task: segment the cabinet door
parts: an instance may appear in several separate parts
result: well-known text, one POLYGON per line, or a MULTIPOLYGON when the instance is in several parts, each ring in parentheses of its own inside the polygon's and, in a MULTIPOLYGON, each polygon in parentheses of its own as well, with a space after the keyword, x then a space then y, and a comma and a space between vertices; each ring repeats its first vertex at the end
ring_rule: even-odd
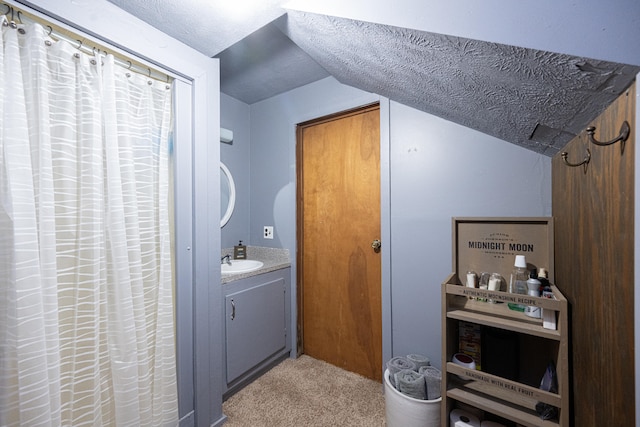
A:
POLYGON ((285 280, 281 278, 276 280, 270 281, 245 290, 230 294, 225 298, 226 310, 226 335, 227 383, 230 383, 255 366, 280 350, 284 349, 286 342, 285 304, 285 280))

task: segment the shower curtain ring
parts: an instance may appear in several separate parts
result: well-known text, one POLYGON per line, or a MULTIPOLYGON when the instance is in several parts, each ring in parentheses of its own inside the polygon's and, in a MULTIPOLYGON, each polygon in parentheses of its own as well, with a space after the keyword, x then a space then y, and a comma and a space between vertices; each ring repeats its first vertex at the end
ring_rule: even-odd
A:
POLYGON ((17 25, 14 21, 14 8, 11 6, 9 6, 9 11, 7 11, 11 13, 11 21, 9 22, 9 26, 14 29, 18 28, 17 27, 17 25))

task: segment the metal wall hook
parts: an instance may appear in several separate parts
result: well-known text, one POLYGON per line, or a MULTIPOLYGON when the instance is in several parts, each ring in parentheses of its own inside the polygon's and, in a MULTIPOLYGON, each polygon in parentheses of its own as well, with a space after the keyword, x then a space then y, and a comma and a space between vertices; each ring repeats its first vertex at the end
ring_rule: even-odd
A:
POLYGON ((586 129, 588 136, 590 142, 596 145, 602 146, 606 146, 611 145, 621 140, 621 154, 624 154, 624 149, 625 143, 629 136, 630 132, 630 127, 626 119, 622 124, 620 129, 619 136, 612 140, 604 142, 598 141, 594 138, 594 135, 596 128, 595 126, 591 126, 586 129))
POLYGON ((583 166, 585 175, 587 171, 587 167, 590 161, 591 157, 591 153, 589 149, 587 147, 586 151, 587 153, 585 157, 582 162, 578 163, 570 163, 567 159, 568 154, 567 152, 563 152, 562 151, 561 156, 565 164, 570 167, 574 167, 583 166))

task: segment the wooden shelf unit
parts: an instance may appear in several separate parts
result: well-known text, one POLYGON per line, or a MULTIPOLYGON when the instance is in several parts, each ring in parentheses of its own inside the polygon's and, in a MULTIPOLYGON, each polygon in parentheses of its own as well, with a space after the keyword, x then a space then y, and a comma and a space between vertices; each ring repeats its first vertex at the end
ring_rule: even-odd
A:
POLYGON ((533 305, 556 312, 556 329, 545 329, 541 319, 530 318, 522 312, 510 310, 506 303, 518 297, 506 292, 490 291, 462 286, 457 274, 453 272, 442 285, 442 372, 442 408, 441 419, 448 423, 450 411, 460 402, 525 426, 536 427, 569 427, 568 330, 568 304, 566 299, 556 287, 552 286, 554 298, 519 296, 526 298, 526 305, 533 305), (527 369, 521 368, 522 378, 537 378, 537 384, 532 384, 533 380, 526 382, 520 378, 516 381, 478 370, 467 369, 451 362, 453 355, 458 352, 459 339, 458 328, 460 320, 516 333, 520 342, 528 343, 540 353, 520 355, 527 360, 527 369), (550 358, 555 365, 559 393, 550 393, 539 389, 539 384, 550 358), (558 407, 558 419, 543 421, 535 411, 536 402, 544 402, 558 407), (495 304, 482 299, 500 301, 495 304))

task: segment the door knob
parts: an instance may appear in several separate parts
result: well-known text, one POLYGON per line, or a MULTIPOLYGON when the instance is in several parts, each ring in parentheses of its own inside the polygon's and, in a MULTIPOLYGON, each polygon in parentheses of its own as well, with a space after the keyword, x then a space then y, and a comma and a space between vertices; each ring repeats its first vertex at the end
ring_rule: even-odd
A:
POLYGON ((381 241, 377 239, 376 239, 372 242, 371 246, 376 253, 380 252, 381 245, 381 241))

